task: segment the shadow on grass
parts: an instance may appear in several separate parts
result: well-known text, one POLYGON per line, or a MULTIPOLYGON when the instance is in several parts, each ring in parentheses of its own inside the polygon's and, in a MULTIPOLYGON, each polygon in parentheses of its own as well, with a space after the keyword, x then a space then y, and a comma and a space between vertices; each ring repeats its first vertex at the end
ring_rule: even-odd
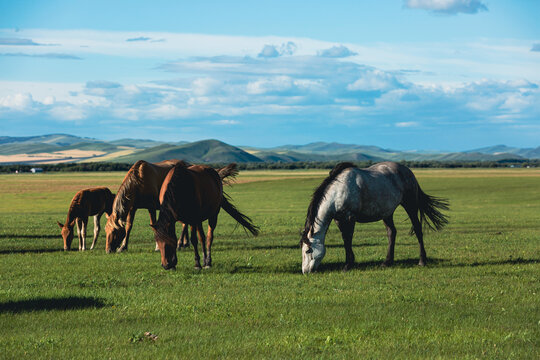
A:
MULTIPOLYGON (((276 250, 289 249, 296 250, 300 251, 301 247, 299 241, 298 243, 290 244, 263 245, 243 245, 245 244, 239 245, 219 244, 219 250, 239 249, 256 250, 276 250)), ((380 246, 382 243, 362 243, 360 244, 355 244, 352 249, 357 248, 376 246, 380 246)), ((343 248, 343 244, 325 244, 325 248, 343 248)))
POLYGON ((69 296, 71 297, 47 298, 37 298, 29 300, 11 301, 0 303, 0 313, 16 313, 38 311, 63 310, 72 310, 88 308, 101 308, 106 305, 104 301, 100 299, 91 297, 87 297, 69 296))
POLYGON ((27 234, 0 234, 0 238, 8 238, 15 239, 19 238, 30 239, 54 239, 56 238, 61 240, 62 238, 60 234, 60 233, 52 235, 48 235, 32 234, 33 235, 27 234))
MULTIPOLYGON (((451 261, 446 259, 428 258, 426 269, 433 268, 475 267, 484 266, 508 265, 531 264, 540 264, 540 259, 524 259, 520 258, 501 260, 492 260, 483 262, 463 263, 451 263, 451 261)), ((236 265, 224 268, 219 272, 234 273, 258 273, 262 274, 266 273, 271 274, 301 274, 301 262, 296 263, 289 263, 274 267, 249 266, 243 265, 236 265)), ((379 269, 389 269, 396 268, 401 269, 418 267, 419 258, 410 258, 406 259, 395 260, 394 264, 389 267, 382 266, 384 259, 373 261, 356 262, 352 269, 362 270, 379 269)), ((323 261, 317 270, 318 273, 333 272, 342 272, 345 266, 345 262, 327 262, 323 261)))
POLYGON ((63 248, 46 248, 26 249, 22 249, 18 248, 20 249, 4 249, 0 250, 0 255, 11 254, 21 254, 34 253, 36 254, 43 253, 64 252, 63 248))

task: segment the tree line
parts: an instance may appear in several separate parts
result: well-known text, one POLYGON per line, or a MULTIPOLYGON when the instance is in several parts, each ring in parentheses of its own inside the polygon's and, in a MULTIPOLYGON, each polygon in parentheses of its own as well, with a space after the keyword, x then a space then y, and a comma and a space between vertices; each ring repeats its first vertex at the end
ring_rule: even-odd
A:
MULTIPOLYGON (((126 163, 95 162, 97 163, 69 163, 32 165, 26 164, 16 164, 0 165, 0 173, 31 172, 31 168, 40 168, 45 172, 95 172, 118 171, 128 171, 133 164, 126 163)), ((488 161, 400 161, 398 162, 411 168, 491 168, 514 167, 540 167, 540 159, 533 160, 510 160, 488 161)), ((331 169, 341 161, 310 162, 312 161, 299 161, 297 162, 264 162, 238 163, 239 170, 269 170, 280 169, 284 170, 307 169, 331 169)), ((359 167, 369 167, 376 162, 370 161, 352 162, 359 167)), ((226 164, 215 163, 211 163, 210 166, 217 168, 224 166, 226 164)))

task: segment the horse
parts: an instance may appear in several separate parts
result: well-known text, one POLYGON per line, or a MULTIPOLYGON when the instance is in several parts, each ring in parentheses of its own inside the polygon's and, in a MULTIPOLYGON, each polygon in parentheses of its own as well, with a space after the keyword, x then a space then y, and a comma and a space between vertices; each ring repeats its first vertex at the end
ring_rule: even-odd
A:
POLYGON ((184 166, 184 167, 189 165, 181 160, 167 160, 156 163, 150 163, 143 160, 138 160, 130 169, 127 173, 116 195, 112 208, 112 213, 107 222, 106 227, 106 252, 109 253, 115 250, 120 252, 128 249, 128 243, 131 229, 132 229, 135 214, 137 209, 143 208, 148 210, 151 224, 156 223, 156 210, 159 209, 159 195, 162 183, 170 169, 175 165, 184 166), (119 246, 120 240, 123 241, 119 246))
MULTIPOLYGON (((237 165, 236 163, 232 163, 224 167, 217 170, 223 184, 230 185, 231 181, 228 178, 234 179, 238 173, 237 165)), ((182 228, 181 235, 178 239, 177 245, 177 249, 180 249, 189 247, 189 240, 190 242, 188 228, 187 224, 182 224, 182 228)))
POLYGON ((396 231, 393 220, 394 210, 400 205, 405 209, 412 224, 411 233, 415 234, 418 240, 420 249, 419 266, 426 266, 427 258, 423 242, 422 224, 439 231, 448 223, 448 218, 439 210, 449 210, 449 200, 428 195, 422 191, 412 171, 405 166, 392 162, 382 162, 365 169, 361 169, 348 162, 337 164, 329 175, 314 192, 309 206, 301 239, 302 257, 302 273, 309 273, 317 269, 325 254, 325 235, 333 218, 342 234, 346 256, 345 271, 353 267, 355 259, 352 249, 352 240, 355 223, 366 223, 382 220, 386 227, 388 239, 388 250, 383 266, 392 266, 394 259, 394 250, 396 231))
POLYGON ((197 233, 203 250, 203 263, 205 268, 212 266, 211 249, 219 212, 221 208, 234 218, 241 225, 255 236, 259 233, 258 227, 253 224, 251 219, 237 210, 223 190, 223 183, 227 182, 227 177, 234 177, 237 173, 236 164, 231 164, 224 168, 217 170, 204 165, 195 165, 187 167, 177 165, 170 170, 163 183, 160 194, 160 210, 159 217, 155 225, 151 225, 154 231, 155 239, 161 253, 161 264, 166 271, 175 267, 177 263, 176 248, 177 244, 174 232, 174 225, 177 220, 191 226, 191 242, 194 248, 195 268, 201 269, 200 258, 197 247, 197 233), (205 240, 202 224, 204 220, 208 220, 208 232, 205 240))
POLYGON ((76 222, 79 241, 79 251, 86 251, 86 234, 88 219, 89 216, 94 216, 94 238, 90 249, 94 250, 100 230, 100 219, 104 212, 109 216, 112 211, 112 207, 114 196, 108 188, 104 187, 98 187, 96 188, 84 189, 76 193, 71 202, 68 212, 65 225, 57 221, 58 226, 62 229, 61 234, 63 239, 65 251, 70 250, 74 234, 73 229, 76 222))

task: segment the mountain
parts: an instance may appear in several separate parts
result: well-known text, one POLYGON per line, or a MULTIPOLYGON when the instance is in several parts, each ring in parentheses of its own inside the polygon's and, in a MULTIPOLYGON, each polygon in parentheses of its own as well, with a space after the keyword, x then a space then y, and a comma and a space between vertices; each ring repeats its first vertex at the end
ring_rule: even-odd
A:
POLYGON ((513 154, 518 155, 523 158, 536 159, 540 158, 540 146, 536 148, 523 148, 509 147, 505 145, 496 145, 494 146, 486 147, 478 149, 467 151, 465 152, 468 153, 475 152, 485 154, 497 155, 505 153, 508 154, 513 154))
POLYGON ((102 142, 102 141, 90 138, 83 138, 71 135, 65 134, 50 134, 46 135, 25 137, 14 137, 4 136, 0 137, 0 144, 21 143, 35 143, 48 144, 62 146, 66 146, 71 145, 82 142, 102 142))
POLYGON ((114 162, 134 162, 141 159, 151 162, 156 162, 168 159, 182 159, 194 163, 215 163, 238 162, 261 162, 262 160, 255 156, 241 149, 217 140, 204 140, 182 145, 175 145, 165 144, 138 151, 126 156, 115 158, 114 162))
POLYGON ((286 145, 270 148, 236 147, 217 140, 204 140, 191 143, 185 142, 168 143, 147 139, 122 139, 110 141, 104 141, 65 134, 50 134, 41 136, 19 137, 0 136, 0 163, 46 163, 69 162, 117 162, 132 163, 141 159, 153 162, 175 158, 194 163, 261 162, 335 161, 371 161, 375 162, 387 160, 398 161, 488 161, 540 159, 540 148, 521 148, 498 145, 461 152, 411 151, 400 151, 371 146, 330 142, 315 142, 303 145, 286 145))
POLYGON ((122 139, 110 141, 108 143, 118 146, 124 146, 136 148, 148 148, 157 146, 167 143, 165 142, 158 141, 147 139, 133 139, 126 138, 122 139))

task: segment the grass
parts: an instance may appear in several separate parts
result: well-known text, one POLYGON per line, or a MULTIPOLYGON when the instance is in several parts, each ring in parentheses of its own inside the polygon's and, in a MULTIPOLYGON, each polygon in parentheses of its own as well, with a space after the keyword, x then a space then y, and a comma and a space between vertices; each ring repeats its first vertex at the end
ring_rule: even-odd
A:
POLYGON ((192 249, 180 252, 177 271, 162 271, 159 255, 153 252, 153 239, 146 211, 138 211, 128 253, 105 255, 103 234, 98 241, 98 250, 83 252, 64 252, 56 220, 63 220, 74 192, 89 186, 108 186, 115 192, 125 174, 115 173, 15 175, 0 175, 0 349, 0 358, 298 358, 464 358, 537 359, 540 354, 540 244, 538 217, 540 210, 540 171, 533 169, 506 170, 415 170, 422 188, 430 194, 451 199, 450 224, 443 232, 426 234, 426 249, 430 262, 426 268, 418 268, 418 244, 408 233, 410 225, 401 207, 394 218, 398 229, 395 267, 380 268, 387 250, 383 223, 357 224, 353 243, 358 266, 344 274, 344 252, 338 229, 332 224, 327 238, 328 250, 318 273, 301 276, 301 257, 298 242, 311 192, 327 172, 316 171, 244 172, 235 186, 227 189, 237 206, 262 227, 259 238, 248 237, 225 212, 220 215, 213 250, 213 269, 194 271, 192 249))

